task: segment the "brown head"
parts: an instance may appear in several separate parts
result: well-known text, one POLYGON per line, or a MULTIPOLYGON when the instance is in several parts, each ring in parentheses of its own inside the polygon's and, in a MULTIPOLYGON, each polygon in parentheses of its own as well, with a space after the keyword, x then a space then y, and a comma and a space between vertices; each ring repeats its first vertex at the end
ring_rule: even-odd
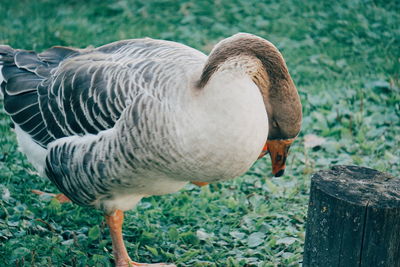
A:
MULTIPOLYGON (((286 160, 290 146, 299 133, 301 127, 302 113, 302 108, 299 96, 297 90, 289 73, 285 62, 280 52, 273 44, 266 40, 254 35, 244 33, 240 33, 219 42, 211 52, 198 83, 198 88, 203 88, 211 78, 214 73, 228 60, 234 58, 239 59, 237 64, 240 64, 240 58, 247 59, 242 62, 247 62, 249 58, 253 59, 255 63, 256 69, 252 68, 245 70, 259 88, 262 95, 268 116, 269 122, 269 131, 266 145, 261 153, 260 158, 268 152, 271 158, 274 176, 281 176, 284 172, 286 160)), ((243 63, 245 69, 248 64, 243 63)))

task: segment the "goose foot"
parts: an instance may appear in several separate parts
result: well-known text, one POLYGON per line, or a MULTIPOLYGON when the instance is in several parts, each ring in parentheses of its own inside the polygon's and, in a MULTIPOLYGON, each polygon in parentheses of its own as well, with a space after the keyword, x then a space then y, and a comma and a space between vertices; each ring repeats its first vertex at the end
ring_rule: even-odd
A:
POLYGON ((191 181, 191 183, 196 185, 200 187, 208 185, 210 183, 205 182, 193 181, 191 181))
POLYGON ((38 195, 48 195, 54 197, 54 199, 58 200, 60 204, 64 203, 71 202, 71 200, 63 194, 61 193, 59 194, 49 193, 38 190, 33 189, 31 192, 38 195))
POLYGON ((116 267, 176 267, 176 265, 164 263, 153 263, 155 264, 138 263, 130 260, 128 264, 125 263, 119 264, 117 262, 116 267))
POLYGON ((177 267, 172 264, 160 263, 152 264, 138 263, 131 260, 128 254, 123 240, 122 233, 122 226, 124 218, 124 212, 120 210, 116 210, 113 215, 105 215, 106 222, 109 228, 112 241, 112 245, 114 258, 116 267, 145 267, 149 266, 156 267, 177 267))

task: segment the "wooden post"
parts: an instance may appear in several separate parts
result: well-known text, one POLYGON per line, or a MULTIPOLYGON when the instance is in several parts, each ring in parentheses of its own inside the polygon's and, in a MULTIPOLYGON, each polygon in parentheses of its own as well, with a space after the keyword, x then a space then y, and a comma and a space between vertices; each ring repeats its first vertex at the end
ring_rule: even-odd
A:
POLYGON ((312 176, 310 197, 304 253, 303 267, 400 267, 400 179, 394 178, 388 174, 367 168, 354 166, 334 166, 331 170, 318 172, 312 176))

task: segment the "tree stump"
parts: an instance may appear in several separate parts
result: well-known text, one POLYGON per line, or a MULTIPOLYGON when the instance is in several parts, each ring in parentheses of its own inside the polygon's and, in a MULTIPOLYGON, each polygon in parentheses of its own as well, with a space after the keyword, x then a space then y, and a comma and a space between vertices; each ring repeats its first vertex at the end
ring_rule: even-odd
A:
POLYGON ((389 175, 372 169, 354 166, 334 166, 331 170, 318 172, 312 176, 310 198, 306 231, 303 267, 334 267, 338 266, 347 267, 400 267, 400 180, 389 175))

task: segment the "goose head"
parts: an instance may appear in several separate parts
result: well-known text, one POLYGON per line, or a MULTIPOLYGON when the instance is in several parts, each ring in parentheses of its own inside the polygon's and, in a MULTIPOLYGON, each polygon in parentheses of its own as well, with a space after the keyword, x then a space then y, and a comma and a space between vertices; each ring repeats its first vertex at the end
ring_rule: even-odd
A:
POLYGON ((264 39, 254 35, 245 33, 239 33, 218 43, 211 52, 209 56, 198 83, 199 88, 204 87, 213 75, 217 71, 228 62, 232 65, 241 66, 245 72, 258 87, 263 98, 268 117, 269 127, 267 141, 260 155, 259 159, 269 152, 271 158, 273 175, 277 177, 283 175, 286 165, 285 165, 290 146, 296 138, 301 129, 302 113, 302 108, 299 95, 295 85, 289 73, 285 62, 279 50, 270 42, 264 39))

